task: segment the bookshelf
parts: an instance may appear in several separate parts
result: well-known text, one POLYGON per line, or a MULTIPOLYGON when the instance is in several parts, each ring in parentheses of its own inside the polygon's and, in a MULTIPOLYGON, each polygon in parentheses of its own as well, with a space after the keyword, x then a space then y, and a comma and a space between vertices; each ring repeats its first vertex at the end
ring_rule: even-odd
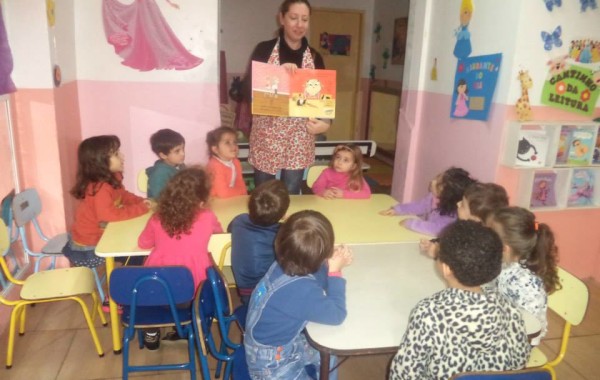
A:
POLYGON ((514 202, 518 205, 535 211, 592 208, 600 208, 600 138, 599 133, 600 123, 590 122, 533 122, 509 122, 504 137, 504 143, 500 159, 501 164, 514 170, 518 178, 517 192, 514 202))

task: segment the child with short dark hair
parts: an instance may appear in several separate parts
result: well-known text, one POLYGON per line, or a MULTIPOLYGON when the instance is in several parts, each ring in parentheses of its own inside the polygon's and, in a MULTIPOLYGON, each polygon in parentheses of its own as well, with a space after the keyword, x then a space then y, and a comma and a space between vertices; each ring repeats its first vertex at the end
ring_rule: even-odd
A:
POLYGON ((248 304, 252 292, 256 285, 261 279, 275 260, 274 241, 280 226, 280 221, 286 213, 290 203, 290 198, 285 184, 278 180, 271 180, 263 183, 254 189, 250 196, 248 204, 249 213, 240 214, 233 219, 228 228, 231 235, 232 244, 231 249, 231 263, 238 291, 243 304, 248 304))
POLYGON ((531 348, 520 311, 496 292, 484 293, 481 286, 495 278, 501 272, 503 243, 494 231, 478 222, 459 220, 446 227, 440 234, 440 249, 438 259, 438 268, 449 287, 419 302, 411 312, 406 332, 391 365, 390 379, 447 379, 458 373, 469 371, 493 371, 521 369, 527 364, 531 348))
POLYGON ((342 323, 346 316, 345 295, 345 281, 341 276, 341 269, 351 263, 352 256, 349 250, 343 246, 334 248, 334 238, 333 227, 327 218, 317 211, 305 210, 296 213, 289 217, 279 230, 275 242, 276 260, 252 293, 246 323, 244 342, 248 366, 251 377, 265 379, 307 378, 306 366, 314 365, 319 369, 320 359, 319 352, 308 344, 303 331, 308 322, 312 322, 336 325, 342 323), (328 276, 323 275, 328 270, 328 276))
POLYGON ((183 136, 177 132, 170 129, 161 129, 154 133, 150 138, 150 142, 152 150, 159 158, 152 167, 146 168, 146 173, 148 177, 148 198, 157 199, 171 177, 173 177, 179 170, 184 168, 185 152, 185 140, 183 136))
POLYGON ((505 245, 502 272, 486 289, 495 289, 513 304, 535 316, 541 323, 541 333, 532 340, 532 345, 538 345, 547 332, 547 296, 560 288, 557 270, 558 250, 555 244, 554 234, 547 224, 536 222, 535 215, 528 210, 520 207, 506 207, 496 211, 490 218, 489 226, 497 232, 505 245))
POLYGON ((467 171, 460 168, 452 167, 439 174, 431 181, 429 194, 424 198, 417 201, 403 204, 398 204, 380 212, 380 214, 389 216, 394 215, 415 215, 419 217, 415 219, 407 219, 400 222, 400 224, 409 229, 418 232, 430 235, 435 236, 446 226, 456 220, 457 216, 457 204, 462 198, 467 187, 476 181, 472 179, 467 171))
POLYGON ((210 174, 212 178, 212 186, 211 195, 218 198, 227 198, 247 194, 247 189, 243 179, 241 163, 237 157, 239 149, 237 143, 237 136, 235 130, 229 127, 221 126, 207 133, 206 142, 209 149, 210 158, 207 166, 207 170, 210 174))
POLYGON ((337 146, 334 151, 328 167, 321 173, 312 186, 312 192, 327 199, 343 198, 348 199, 365 199, 370 198, 371 194, 370 188, 363 176, 362 167, 362 153, 359 147, 354 144, 343 144, 337 146))

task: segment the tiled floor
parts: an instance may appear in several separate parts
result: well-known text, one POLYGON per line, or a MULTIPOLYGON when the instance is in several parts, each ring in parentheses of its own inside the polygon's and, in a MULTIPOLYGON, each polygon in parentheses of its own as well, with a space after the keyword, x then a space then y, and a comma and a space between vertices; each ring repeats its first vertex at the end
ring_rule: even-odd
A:
MULTIPOLYGON (((105 353, 105 357, 99 358, 94 349, 91 338, 77 305, 73 301, 49 304, 41 304, 29 309, 25 335, 16 339, 15 356, 13 368, 9 370, 0 365, 0 379, 6 380, 13 379, 116 379, 121 378, 122 356, 112 354, 110 328, 100 326, 99 320, 96 324, 105 353)), ((558 367, 558 379, 573 380, 598 380, 597 362, 600 357, 600 284, 587 280, 590 291, 590 302, 584 322, 572 330, 572 336, 566 357, 558 367)), ((386 379, 391 355, 373 355, 375 356, 351 357, 340 366, 340 379, 345 380, 386 379)), ((130 349, 133 363, 165 363, 170 361, 185 360, 187 351, 185 342, 163 342, 158 351, 139 350, 136 345, 130 349)), ((542 344, 543 351, 551 356, 558 350, 562 325, 560 319, 550 312, 550 329, 547 337, 542 344)), ((159 379, 188 379, 190 374, 183 372, 171 372, 167 374, 147 373, 135 374, 131 376, 159 379)), ((0 335, 0 361, 4 364, 6 353, 7 333, 0 335)), ((3 307, 0 312, 7 313, 9 309, 3 307)), ((214 373, 214 362, 210 362, 210 367, 214 373)), ((198 372, 198 379, 202 378, 198 372)))

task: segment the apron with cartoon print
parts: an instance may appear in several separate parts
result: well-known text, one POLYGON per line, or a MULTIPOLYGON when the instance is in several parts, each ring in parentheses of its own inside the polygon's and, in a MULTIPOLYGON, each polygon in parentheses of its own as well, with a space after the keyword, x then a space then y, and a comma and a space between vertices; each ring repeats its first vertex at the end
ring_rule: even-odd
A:
MULTIPOLYGON (((251 165, 260 171, 271 174, 276 174, 279 169, 305 169, 314 162, 314 135, 307 132, 307 118, 263 116, 255 115, 253 121, 249 142, 250 148, 248 160, 251 165)), ((315 69, 314 61, 308 45, 302 57, 302 68, 315 69)), ((278 39, 268 60, 268 64, 280 65, 279 50, 280 39, 278 39)))

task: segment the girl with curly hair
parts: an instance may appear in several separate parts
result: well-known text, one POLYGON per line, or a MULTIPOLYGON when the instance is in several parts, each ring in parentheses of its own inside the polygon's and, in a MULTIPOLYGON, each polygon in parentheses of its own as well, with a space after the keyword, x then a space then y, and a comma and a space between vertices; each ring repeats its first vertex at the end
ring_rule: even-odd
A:
POLYGON ((194 166, 182 170, 172 177, 159 197, 156 213, 150 219, 138 239, 138 244, 142 249, 153 249, 145 262, 145 266, 158 266, 181 265, 188 267, 192 273, 196 288, 206 277, 206 269, 212 264, 208 251, 208 243, 212 233, 222 233, 223 230, 215 214, 206 207, 210 192, 210 186, 207 174, 201 167, 194 166))
POLYGON ((452 167, 439 174, 430 182, 430 191, 427 196, 417 201, 403 204, 398 204, 380 212, 380 214, 389 216, 394 215, 414 215, 419 217, 404 220, 399 223, 409 229, 421 233, 436 236, 440 233, 443 228, 457 219, 457 203, 463 199, 463 196, 468 186, 476 182, 467 171, 461 168, 452 167))
POLYGON ((540 322, 542 328, 540 334, 532 340, 532 345, 538 345, 541 340, 547 332, 547 295, 561 288, 557 271, 558 253, 553 232, 547 224, 537 222, 533 213, 521 207, 506 207, 498 210, 493 214, 488 222, 489 226, 498 233, 504 245, 503 260, 503 267, 499 276, 491 283, 487 285, 486 289, 495 289, 512 303, 534 315, 540 322))

